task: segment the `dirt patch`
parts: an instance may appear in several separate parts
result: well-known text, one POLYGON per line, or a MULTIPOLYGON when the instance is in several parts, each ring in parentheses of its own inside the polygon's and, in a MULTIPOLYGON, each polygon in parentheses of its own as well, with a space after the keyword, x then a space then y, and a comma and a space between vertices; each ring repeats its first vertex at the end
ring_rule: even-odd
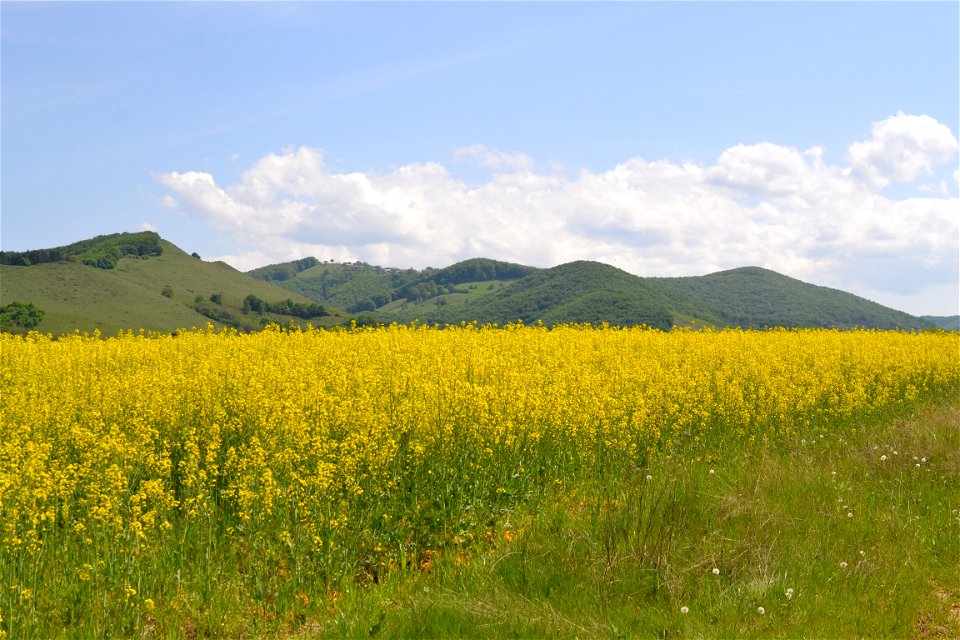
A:
POLYGON ((934 603, 929 610, 924 612, 917 618, 911 638, 913 640, 953 639, 960 638, 960 590, 951 590, 935 589, 934 594, 934 603))

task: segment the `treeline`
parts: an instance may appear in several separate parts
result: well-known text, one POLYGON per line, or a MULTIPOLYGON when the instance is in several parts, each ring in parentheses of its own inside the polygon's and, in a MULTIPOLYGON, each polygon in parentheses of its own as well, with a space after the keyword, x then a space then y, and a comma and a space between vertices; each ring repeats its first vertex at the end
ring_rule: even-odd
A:
POLYGON ((320 264, 320 261, 314 257, 308 257, 303 259, 256 269, 249 273, 257 278, 268 281, 284 281, 292 279, 299 273, 320 264))
POLYGON ((15 266, 29 266, 46 263, 73 261, 104 269, 113 269, 122 256, 158 256, 163 253, 159 235, 154 232, 140 232, 138 233, 123 233, 99 236, 64 246, 46 249, 30 250, 22 252, 6 251, 0 252, 0 264, 15 266))
POLYGON ((502 262, 483 258, 477 258, 463 261, 428 275, 427 280, 438 285, 453 285, 471 282, 483 282, 493 280, 516 280, 535 272, 535 268, 513 263, 502 262))
POLYGON ((297 317, 304 319, 323 317, 330 315, 326 308, 322 305, 317 303, 304 303, 296 302, 288 298, 278 303, 271 303, 251 294, 243 300, 243 313, 272 313, 297 317))

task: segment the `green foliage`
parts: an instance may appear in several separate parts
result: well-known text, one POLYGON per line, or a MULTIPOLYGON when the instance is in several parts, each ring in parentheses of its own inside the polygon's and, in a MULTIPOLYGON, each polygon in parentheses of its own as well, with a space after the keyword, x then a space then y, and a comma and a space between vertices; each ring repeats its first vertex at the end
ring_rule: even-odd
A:
POLYGON ((30 301, 26 303, 14 301, 1 308, 0 309, 0 330, 21 329, 31 329, 37 327, 44 317, 44 312, 30 301))
POLYGON ((439 309, 422 318, 429 322, 457 323, 462 320, 471 321, 505 323, 521 320, 528 325, 542 320, 547 325, 588 322, 594 324, 606 323, 625 326, 644 324, 656 328, 667 330, 674 324, 668 298, 656 287, 641 279, 609 266, 592 262, 576 262, 549 269, 539 270, 505 287, 496 295, 491 295, 468 307, 439 309))
POLYGON ((159 256, 162 252, 159 235, 154 232, 140 232, 138 233, 123 233, 100 236, 61 247, 20 252, 0 252, 0 264, 20 266, 27 266, 71 260, 75 260, 87 265, 105 269, 113 269, 122 256, 159 256))
POLYGON ((885 329, 923 329, 929 325, 923 320, 841 291, 809 284, 759 267, 747 267, 696 277, 651 279, 673 293, 702 301, 716 311, 723 325, 750 328, 779 327, 825 327, 848 328, 863 327, 885 329))
POLYGON ((173 298, 174 294, 173 288, 169 285, 165 285, 161 291, 161 295, 167 298, 173 298))
POLYGON ((956 315, 952 316, 921 316, 921 320, 927 323, 932 327, 952 331, 960 331, 960 316, 956 315))
POLYGON ((335 305, 352 313, 370 314, 382 321, 410 321, 416 318, 429 323, 455 323, 470 321, 505 323, 519 320, 528 323, 540 320, 547 324, 582 322, 628 325, 644 324, 665 330, 673 326, 811 327, 924 329, 933 327, 958 328, 957 318, 917 318, 840 291, 807 284, 764 269, 745 268, 703 276, 680 278, 641 278, 603 264, 579 261, 546 270, 480 258, 467 260, 442 269, 407 270, 389 269, 361 263, 319 263, 305 269, 298 261, 265 267, 250 273, 321 303, 335 305))
POLYGON ((244 313, 263 313, 265 310, 266 304, 264 300, 253 294, 250 294, 244 299, 243 308, 244 313))
POLYGON ((216 293, 209 296, 209 301, 215 304, 219 305, 223 303, 223 298, 222 294, 216 293))
POLYGON ((503 262, 482 258, 477 258, 460 262, 453 265, 437 271, 429 276, 429 280, 439 285, 461 284, 471 282, 484 282, 492 280, 517 280, 538 271, 534 268, 512 263, 503 262))
POLYGON ((244 313, 272 313, 308 319, 323 317, 330 315, 325 306, 315 303, 304 303, 296 302, 289 298, 285 299, 278 303, 272 303, 265 301, 255 295, 251 294, 244 299, 243 308, 244 313))
POLYGON ((410 270, 388 269, 357 262, 344 264, 336 263, 319 263, 294 274, 293 262, 265 267, 249 272, 255 277, 269 280, 280 286, 321 303, 342 308, 354 313, 382 306, 402 296, 400 292, 407 285, 420 277, 421 272, 410 270), (285 273, 290 277, 278 276, 285 273))
POLYGON ((248 274, 261 280, 274 281, 284 281, 292 279, 298 274, 321 263, 314 257, 308 257, 303 259, 284 263, 271 265, 252 270, 248 274))

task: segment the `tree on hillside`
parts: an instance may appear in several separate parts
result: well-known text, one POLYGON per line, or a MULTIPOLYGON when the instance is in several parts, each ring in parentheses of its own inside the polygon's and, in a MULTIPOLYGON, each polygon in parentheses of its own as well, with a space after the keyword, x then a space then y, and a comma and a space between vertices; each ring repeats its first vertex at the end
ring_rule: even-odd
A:
POLYGON ((8 329, 17 328, 30 329, 35 327, 40 324, 45 313, 32 303, 24 303, 14 301, 4 307, 0 308, 0 329, 8 329))

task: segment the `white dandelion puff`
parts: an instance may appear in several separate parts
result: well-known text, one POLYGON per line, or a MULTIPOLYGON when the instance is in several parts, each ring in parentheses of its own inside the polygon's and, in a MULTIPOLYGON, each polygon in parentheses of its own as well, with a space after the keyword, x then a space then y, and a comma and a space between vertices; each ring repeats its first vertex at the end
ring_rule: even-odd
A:
POLYGON ((758 607, 757 612, 760 615, 765 615, 765 611, 764 607, 760 606, 762 607, 758 607))
POLYGON ((681 614, 686 614, 689 612, 689 608, 686 606, 682 606, 680 609, 681 614))
POLYGON ((712 570, 713 575, 719 575, 720 573, 720 572, 719 568, 714 567, 712 570))

